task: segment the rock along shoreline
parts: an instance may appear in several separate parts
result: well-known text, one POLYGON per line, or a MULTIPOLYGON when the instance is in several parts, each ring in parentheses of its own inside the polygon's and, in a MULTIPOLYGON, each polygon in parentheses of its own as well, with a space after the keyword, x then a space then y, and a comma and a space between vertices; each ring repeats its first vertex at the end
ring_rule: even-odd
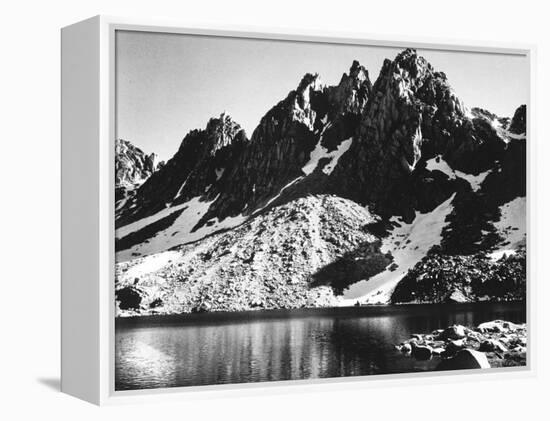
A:
POLYGON ((397 350, 410 357, 420 361, 436 358, 441 359, 436 370, 481 369, 502 367, 525 366, 527 361, 527 324, 516 324, 508 321, 494 320, 480 324, 476 327, 468 327, 460 325, 453 325, 443 329, 439 329, 427 334, 413 334, 410 339, 396 346, 397 350))

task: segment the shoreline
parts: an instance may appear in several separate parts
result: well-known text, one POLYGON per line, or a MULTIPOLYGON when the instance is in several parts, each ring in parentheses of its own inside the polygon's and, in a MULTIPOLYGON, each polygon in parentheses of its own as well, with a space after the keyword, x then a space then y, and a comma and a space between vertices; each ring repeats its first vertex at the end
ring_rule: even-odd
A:
POLYGON ((158 325, 187 323, 191 324, 195 323, 208 324, 228 323, 241 321, 267 319, 278 319, 322 317, 324 313, 344 317, 353 317, 386 315, 403 313, 408 314, 422 314, 424 309, 440 307, 442 310, 460 307, 466 310, 484 306, 488 304, 508 306, 516 306, 525 321, 527 307, 525 299, 515 301, 487 301, 464 303, 414 303, 359 306, 333 307, 313 307, 294 309, 264 309, 240 311, 220 311, 196 313, 150 314, 138 314, 115 317, 115 326, 130 326, 136 324, 145 324, 158 325))

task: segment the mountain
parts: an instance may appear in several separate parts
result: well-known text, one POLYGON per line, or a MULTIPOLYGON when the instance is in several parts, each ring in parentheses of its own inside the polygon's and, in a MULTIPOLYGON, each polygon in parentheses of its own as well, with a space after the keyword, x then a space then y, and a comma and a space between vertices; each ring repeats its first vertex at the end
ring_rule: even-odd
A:
POLYGON ((500 117, 480 108, 467 108, 457 96, 443 72, 437 71, 412 49, 406 49, 393 60, 385 60, 373 85, 367 70, 355 60, 336 86, 325 86, 317 73, 306 74, 294 89, 263 116, 250 138, 226 112, 208 121, 204 129, 193 130, 184 137, 176 154, 160 169, 152 173, 118 209, 116 221, 117 288, 121 314, 293 307, 342 304, 439 301, 517 298, 525 285, 525 252, 526 140, 526 106, 520 106, 512 118, 500 117), (430 275, 454 266, 465 275, 473 264, 486 265, 497 280, 506 278, 498 271, 520 274, 515 290, 500 294, 494 289, 471 289, 458 278, 443 289, 439 283, 440 275, 430 275), (417 285, 423 279, 437 279, 430 284, 417 285))
POLYGON ((115 143, 115 199, 117 209, 123 206, 128 197, 156 171, 164 165, 163 161, 159 162, 156 154, 152 153, 149 155, 145 154, 142 150, 126 140, 121 139, 117 139, 115 143))

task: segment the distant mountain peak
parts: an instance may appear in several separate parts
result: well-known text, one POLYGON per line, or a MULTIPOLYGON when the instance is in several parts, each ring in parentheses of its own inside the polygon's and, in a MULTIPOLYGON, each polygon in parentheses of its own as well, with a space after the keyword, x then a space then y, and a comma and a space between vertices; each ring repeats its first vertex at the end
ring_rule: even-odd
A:
POLYGON ((122 139, 116 139, 115 144, 115 201, 117 213, 135 194, 139 187, 164 165, 163 161, 159 162, 158 156, 154 153, 148 155, 129 141, 122 139))
POLYGON ((207 153, 212 155, 222 148, 227 146, 237 139, 246 139, 246 134, 243 128, 224 110, 219 117, 212 117, 207 123, 205 129, 194 129, 188 132, 182 141, 179 149, 179 153, 183 153, 191 148, 195 149, 195 153, 207 153))
POLYGON ((117 158, 115 168, 115 185, 118 187, 133 187, 141 184, 154 172, 159 168, 160 163, 157 155, 154 152, 148 155, 139 148, 135 146, 132 142, 120 138, 115 140, 115 153, 117 158))

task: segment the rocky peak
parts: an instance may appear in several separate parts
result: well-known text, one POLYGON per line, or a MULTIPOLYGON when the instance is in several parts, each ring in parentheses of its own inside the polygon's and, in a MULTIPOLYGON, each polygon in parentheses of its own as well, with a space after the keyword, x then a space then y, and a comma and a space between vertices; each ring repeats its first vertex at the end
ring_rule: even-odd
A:
POLYGON ((318 74, 306 73, 295 89, 289 92, 287 96, 265 114, 252 134, 251 141, 246 143, 240 152, 234 156, 238 157, 233 164, 227 168, 217 184, 207 194, 209 199, 217 199, 212 205, 201 223, 215 217, 221 219, 240 214, 245 210, 248 214, 258 207, 264 206, 270 198, 277 194, 291 181, 297 179, 303 174, 301 169, 308 162, 310 153, 318 142, 323 125, 327 123, 326 119, 328 111, 327 89, 322 82, 318 74))
POLYGON ((386 168, 397 166, 395 170, 397 176, 398 168, 407 173, 411 172, 420 158, 420 151, 423 137, 421 129, 424 109, 429 107, 430 112, 437 110, 437 98, 442 98, 446 96, 443 92, 447 87, 444 74, 435 73, 431 65, 413 49, 406 49, 398 55, 393 61, 385 60, 378 78, 373 87, 371 100, 359 133, 366 140, 365 144, 370 148, 376 144, 376 150, 383 155, 381 161, 389 161, 386 168))
MULTIPOLYGON (((419 163, 438 154, 443 154, 448 162, 474 166, 478 169, 486 170, 476 157, 476 152, 481 144, 481 136, 476 136, 472 122, 465 117, 465 107, 452 89, 445 74, 434 70, 431 64, 412 49, 407 49, 397 55, 394 60, 386 60, 374 85, 350 150, 339 162, 333 173, 334 188, 347 190, 346 194, 358 201, 373 205, 380 214, 410 216, 414 215, 413 209, 420 207, 429 210, 435 202, 418 203, 418 195, 414 195, 411 183, 419 163)), ((416 184, 422 185, 423 181, 416 184)))
POLYGON ((135 194, 139 187, 164 165, 164 162, 159 162, 157 154, 152 153, 148 155, 130 142, 123 139, 116 139, 115 144, 115 201, 117 212, 122 205, 130 200, 135 194))
POLYGON ((239 124, 234 121, 227 113, 222 112, 218 118, 211 118, 208 122, 205 129, 195 129, 190 131, 183 139, 179 149, 178 154, 183 154, 188 155, 191 153, 196 157, 197 154, 215 155, 218 150, 228 146, 236 140, 242 140, 246 139, 246 134, 239 124))
POLYGON ((367 80, 369 76, 368 74, 368 70, 363 66, 356 60, 354 60, 351 67, 350 68, 349 77, 350 77, 359 81, 359 82, 363 82, 367 80))
POLYGON ((313 128, 317 114, 312 104, 319 96, 323 92, 324 87, 318 74, 306 73, 295 90, 290 92, 287 98, 284 102, 287 102, 290 106, 290 114, 292 119, 302 123, 311 128, 313 128))
POLYGON ((372 91, 372 86, 367 69, 354 60, 350 69, 349 74, 344 73, 338 85, 329 90, 329 100, 334 106, 336 112, 341 114, 348 113, 361 114, 365 108, 368 100, 372 91))
POLYGON ((388 93, 406 102, 421 102, 421 105, 433 107, 442 111, 455 118, 462 118, 466 112, 464 106, 451 87, 444 72, 435 71, 431 64, 423 57, 418 55, 415 49, 407 49, 402 52, 392 61, 386 59, 374 87, 375 94, 380 97, 388 93))
POLYGON ((518 135, 526 133, 526 105, 522 105, 517 108, 511 121, 508 130, 513 133, 518 135))
POLYGON ((151 154, 147 156, 147 159, 148 163, 153 170, 153 172, 159 170, 164 165, 164 161, 160 161, 158 155, 154 153, 151 153, 151 154))
POLYGON ((165 165, 143 184, 137 192, 132 202, 120 210, 117 221, 120 226, 153 214, 163 209, 167 206, 176 205, 197 196, 204 196, 220 180, 221 176, 226 169, 234 164, 235 158, 240 152, 242 147, 248 140, 244 131, 229 115, 224 112, 217 118, 211 118, 204 129, 193 129, 183 139, 177 152, 165 165))
POLYGON ((228 115, 225 111, 221 113, 219 118, 211 118, 207 124, 205 131, 208 142, 208 146, 210 147, 210 154, 213 155, 220 149, 229 145, 237 138, 244 139, 246 136, 244 131, 239 124, 234 121, 229 114, 228 115))
POLYGON ((430 63, 423 57, 418 55, 416 50, 411 48, 407 48, 396 56, 396 58, 391 62, 391 67, 394 73, 399 73, 402 75, 407 74, 411 76, 411 78, 421 80, 433 74, 434 70, 430 63))
POLYGON ((177 153, 169 162, 185 162, 188 169, 205 159, 209 159, 216 156, 224 150, 230 148, 233 144, 248 141, 244 129, 236 122, 224 111, 216 118, 211 118, 207 123, 205 129, 191 130, 184 138, 177 153))
POLYGON ((321 91, 324 86, 318 73, 306 73, 302 78, 297 87, 295 91, 296 93, 301 94, 305 93, 308 89, 312 89, 317 91, 321 91))
POLYGON ((471 109, 471 113, 474 119, 475 118, 484 118, 490 121, 492 121, 498 119, 499 117, 495 114, 485 109, 479 107, 475 107, 471 109))
POLYGON ((116 156, 115 169, 115 185, 118 187, 133 187, 142 183, 164 163, 159 161, 156 154, 152 153, 148 155, 129 141, 122 139, 117 139, 115 143, 115 152, 116 156))

